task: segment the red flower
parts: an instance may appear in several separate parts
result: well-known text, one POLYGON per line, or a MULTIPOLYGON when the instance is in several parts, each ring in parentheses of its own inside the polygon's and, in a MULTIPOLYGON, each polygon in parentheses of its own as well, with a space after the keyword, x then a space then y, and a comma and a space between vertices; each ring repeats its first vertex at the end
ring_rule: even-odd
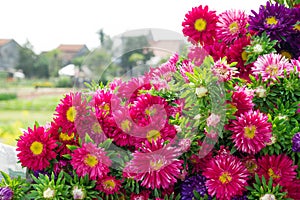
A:
POLYGON ((54 150, 57 146, 56 142, 50 135, 43 127, 38 127, 34 126, 34 129, 28 128, 27 132, 24 132, 24 135, 20 136, 20 137, 17 143, 17 151, 21 151, 17 155, 23 167, 26 167, 32 170, 43 170, 49 166, 51 161, 57 156, 54 150))
POLYGON ((246 189, 248 177, 248 172, 246 168, 238 158, 232 155, 226 154, 217 155, 215 158, 211 159, 203 173, 203 175, 207 178, 206 185, 208 189, 208 194, 212 196, 216 196, 220 200, 229 200, 235 196, 242 195, 246 189))
POLYGON ((185 16, 185 20, 182 22, 183 30, 183 34, 188 37, 188 40, 194 44, 200 43, 201 44, 210 44, 213 42, 216 35, 216 27, 217 19, 216 12, 214 11, 209 11, 208 5, 204 7, 203 8, 201 4, 200 6, 192 8, 192 10, 188 12, 185 16))
POLYGON ((279 155, 266 155, 258 159, 258 169, 257 173, 260 177, 264 176, 268 181, 270 177, 272 177, 274 186, 275 185, 280 184, 281 186, 285 186, 290 184, 296 177, 297 174, 295 170, 297 169, 297 165, 293 165, 293 160, 286 155, 285 154, 281 154, 279 155))

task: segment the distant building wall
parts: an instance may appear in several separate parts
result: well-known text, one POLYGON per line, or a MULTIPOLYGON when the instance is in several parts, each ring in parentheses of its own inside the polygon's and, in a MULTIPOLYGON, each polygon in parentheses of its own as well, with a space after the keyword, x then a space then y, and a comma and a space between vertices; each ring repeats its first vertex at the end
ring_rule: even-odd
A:
POLYGON ((4 41, 0 39, 0 70, 10 71, 14 71, 14 70, 18 64, 19 60, 20 52, 20 45, 13 40, 4 41))

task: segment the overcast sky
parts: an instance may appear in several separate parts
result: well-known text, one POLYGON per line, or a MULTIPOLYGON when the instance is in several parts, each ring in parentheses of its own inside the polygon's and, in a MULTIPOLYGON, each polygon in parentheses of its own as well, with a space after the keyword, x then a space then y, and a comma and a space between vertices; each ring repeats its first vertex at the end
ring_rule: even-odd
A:
POLYGON ((250 0, 246 1, 236 0, 125 0, 42 0, 0 0, 1 4, 0 19, 1 19, 0 38, 7 39, 15 39, 21 46, 27 39, 34 47, 34 51, 38 53, 42 51, 46 51, 54 49, 60 44, 85 44, 91 49, 99 46, 99 41, 97 31, 103 28, 104 32, 112 37, 133 29, 150 28, 161 28, 177 32, 181 34, 181 24, 186 13, 192 8, 201 5, 208 5, 210 9, 215 10, 219 13, 229 9, 238 9, 245 10, 248 14, 252 9, 257 11, 260 4, 265 4, 266 0, 250 0))

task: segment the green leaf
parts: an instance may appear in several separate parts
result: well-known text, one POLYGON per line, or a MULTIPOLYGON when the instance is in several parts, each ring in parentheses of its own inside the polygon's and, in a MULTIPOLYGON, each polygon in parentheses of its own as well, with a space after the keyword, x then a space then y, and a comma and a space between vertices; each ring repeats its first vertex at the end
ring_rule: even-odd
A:
POLYGON ((4 179, 6 184, 9 185, 11 182, 11 177, 10 179, 9 175, 2 171, 0 171, 0 172, 4 179))
POLYGON ((70 160, 72 158, 70 154, 65 154, 61 156, 63 157, 70 160))
POLYGON ((94 142, 90 136, 88 135, 90 134, 86 134, 85 137, 85 142, 88 143, 94 143, 94 142))
POLYGON ((79 148, 78 146, 74 145, 68 145, 67 143, 66 147, 70 150, 73 151, 79 148))

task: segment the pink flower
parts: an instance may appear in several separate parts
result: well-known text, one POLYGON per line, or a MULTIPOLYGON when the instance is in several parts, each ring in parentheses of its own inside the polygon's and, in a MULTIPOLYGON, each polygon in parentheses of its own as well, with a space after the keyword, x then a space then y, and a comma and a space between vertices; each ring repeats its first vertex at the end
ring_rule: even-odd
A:
POLYGON ((246 168, 238 158, 232 155, 226 154, 218 155, 212 159, 210 161, 207 166, 204 170, 203 175, 207 178, 206 185, 208 189, 208 194, 212 196, 216 196, 217 199, 224 200, 229 200, 233 197, 238 195, 242 195, 246 189, 245 187, 249 184, 247 183, 248 177, 248 173, 246 168))
POLYGON ((255 154, 265 147, 267 143, 271 141, 272 131, 272 124, 268 122, 268 116, 258 111, 254 111, 250 110, 250 111, 243 113, 234 120, 232 121, 229 130, 233 131, 232 138, 234 142, 234 146, 239 150, 243 152, 251 154, 255 154))
POLYGON ((133 154, 133 158, 130 162, 125 165, 124 171, 132 175, 136 181, 141 181, 142 186, 153 189, 158 188, 166 189, 175 183, 176 183, 181 174, 182 166, 183 161, 176 158, 179 156, 176 148, 172 147, 169 145, 163 145, 163 140, 158 140, 156 141, 152 141, 152 143, 146 141, 144 146, 141 151, 137 151, 133 154))
POLYGON ((97 148, 94 144, 90 143, 85 143, 79 148, 74 150, 74 151, 71 155, 72 159, 71 164, 76 171, 77 175, 81 177, 82 177, 88 174, 90 179, 95 180, 99 178, 100 179, 107 175, 108 172, 110 171, 109 168, 111 164, 111 160, 106 156, 106 152, 101 148, 97 148))

